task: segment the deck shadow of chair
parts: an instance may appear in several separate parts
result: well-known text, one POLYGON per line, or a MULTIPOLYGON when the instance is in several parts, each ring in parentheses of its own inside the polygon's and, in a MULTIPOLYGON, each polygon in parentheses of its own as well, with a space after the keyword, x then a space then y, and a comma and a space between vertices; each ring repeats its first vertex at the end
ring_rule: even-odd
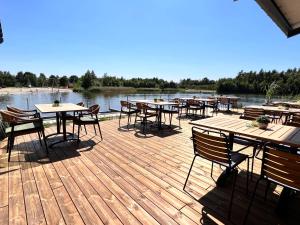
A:
POLYGON ((73 135, 74 133, 74 128, 76 124, 78 126, 77 135, 77 141, 79 144, 80 140, 80 131, 81 126, 92 125, 93 125, 94 129, 95 135, 97 135, 97 133, 95 125, 97 125, 101 139, 102 141, 103 139, 100 124, 98 116, 98 114, 100 110, 100 106, 96 104, 91 106, 90 106, 87 111, 83 112, 80 112, 77 117, 76 115, 73 119, 73 135))
MULTIPOLYGON (((231 210, 234 194, 236 182, 237 172, 238 174, 237 168, 242 162, 247 161, 247 170, 246 189, 246 193, 248 193, 249 171, 249 156, 238 152, 232 152, 232 146, 230 143, 229 137, 223 133, 217 131, 207 130, 197 127, 192 127, 192 137, 194 152, 194 157, 191 164, 183 189, 184 191, 186 186, 194 164, 196 157, 202 158, 208 160, 212 163, 210 176, 213 177, 213 169, 214 163, 226 168, 224 176, 222 173, 224 178, 228 177, 228 175, 233 175, 233 182, 227 218, 230 219, 231 215, 231 210)), ((220 185, 225 183, 222 181, 227 179, 220 179, 217 182, 218 186, 222 186, 220 185)))
POLYGON ((257 188, 260 182, 264 180, 267 182, 264 199, 266 199, 269 189, 271 183, 278 185, 283 187, 283 188, 276 211, 282 215, 287 213, 286 209, 288 202, 288 198, 290 194, 300 193, 300 156, 299 149, 272 143, 266 143, 264 146, 263 153, 261 171, 260 176, 256 183, 243 223, 246 224, 256 193, 257 188))
POLYGON ((3 122, 7 123, 8 125, 5 130, 6 135, 8 139, 7 144, 7 152, 9 153, 8 160, 9 162, 10 160, 11 152, 14 146, 15 140, 16 137, 30 134, 35 133, 37 134, 39 138, 40 144, 42 147, 42 137, 44 138, 43 139, 47 154, 49 153, 46 139, 44 130, 43 119, 39 117, 32 117, 32 115, 17 113, 16 113, 9 111, 1 110, 0 112, 3 122))
MULTIPOLYGON (((199 223, 206 224, 242 224, 250 198, 250 195, 244 195, 245 191, 244 182, 246 182, 247 176, 246 171, 240 171, 237 177, 236 184, 235 198, 233 199, 232 208, 232 214, 229 220, 228 215, 228 204, 232 190, 231 189, 234 177, 232 175, 227 182, 227 185, 223 187, 216 186, 210 189, 204 194, 195 195, 196 191, 195 186, 188 189, 192 193, 191 197, 201 205, 201 211, 202 217, 199 223), (195 192, 192 190, 195 189, 195 192)), ((271 186, 269 198, 272 199, 272 202, 263 201, 263 197, 264 187, 261 188, 260 192, 260 196, 261 200, 258 204, 259 206, 255 205, 255 213, 258 217, 252 219, 250 224, 261 224, 256 222, 265 217, 263 224, 273 224, 274 221, 282 221, 274 212, 269 210, 269 207, 275 205, 274 200, 278 199, 278 195, 275 191, 275 187, 271 186), (273 221, 268 223, 265 221, 273 221)), ((255 183, 253 182, 249 186, 249 190, 253 190, 255 183)), ((258 174, 254 174, 254 178, 256 181, 259 177, 258 174)))

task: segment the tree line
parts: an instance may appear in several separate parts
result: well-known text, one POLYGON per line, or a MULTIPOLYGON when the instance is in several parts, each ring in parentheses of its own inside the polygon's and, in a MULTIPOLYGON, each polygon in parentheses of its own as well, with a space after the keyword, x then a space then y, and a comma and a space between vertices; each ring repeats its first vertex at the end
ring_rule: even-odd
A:
POLYGON ((97 76, 93 70, 89 70, 81 76, 74 75, 66 76, 50 75, 49 77, 42 73, 38 75, 30 72, 19 72, 14 75, 7 71, 0 71, 0 87, 72 87, 81 90, 87 90, 96 87, 122 87, 145 88, 170 89, 180 88, 185 89, 208 89, 215 90, 219 93, 242 93, 265 94, 272 83, 275 82, 277 86, 276 91, 278 95, 295 95, 300 94, 300 68, 295 68, 284 71, 275 71, 277 70, 268 71, 260 70, 259 72, 253 71, 246 72, 240 71, 235 78, 222 78, 218 80, 211 80, 206 77, 199 79, 183 79, 178 82, 164 80, 156 77, 152 78, 132 78, 128 79, 121 77, 111 76, 106 73, 101 76, 97 76))
POLYGON ((76 75, 66 76, 50 75, 48 78, 45 74, 41 73, 37 76, 36 74, 29 72, 19 72, 15 75, 13 75, 7 71, 0 71, 0 87, 68 87, 66 86, 73 87, 79 89, 87 90, 93 87, 122 87, 145 88, 170 89, 179 88, 187 88, 200 89, 198 88, 214 89, 215 81, 205 78, 198 80, 184 79, 179 82, 169 81, 155 77, 153 78, 134 78, 126 79, 122 77, 111 76, 106 73, 102 77, 97 76, 93 70, 89 70, 80 77, 76 75))
POLYGON ((267 91, 272 83, 275 82, 277 87, 276 90, 276 94, 281 95, 295 95, 300 94, 300 68, 295 68, 293 69, 289 69, 285 71, 279 71, 281 72, 275 70, 269 71, 260 70, 259 72, 251 71, 247 72, 241 71, 238 74, 235 78, 225 78, 219 79, 216 83, 216 88, 217 92, 222 93, 245 93, 262 94, 266 94, 267 91))

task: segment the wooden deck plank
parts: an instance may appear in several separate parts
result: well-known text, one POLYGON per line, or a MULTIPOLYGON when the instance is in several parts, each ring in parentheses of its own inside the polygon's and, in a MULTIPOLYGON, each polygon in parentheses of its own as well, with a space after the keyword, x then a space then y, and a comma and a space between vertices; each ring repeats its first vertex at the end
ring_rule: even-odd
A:
MULTIPOLYGON (((31 165, 32 170, 34 178, 35 178, 36 184, 41 201, 45 217, 47 224, 61 224, 61 225, 65 224, 65 222, 62 214, 58 205, 55 197, 43 168, 39 163, 39 158, 37 154, 38 153, 34 154, 31 154, 27 157, 29 157, 29 162, 31 165)), ((34 140, 32 136, 26 136, 25 139, 27 143, 31 143, 32 145, 32 140, 34 140)), ((33 147, 35 151, 36 152, 40 151, 40 148, 35 148, 35 146, 31 145, 32 149, 33 147)))
MULTIPOLYGON (((226 218, 228 207, 228 202, 231 191, 231 184, 223 188, 217 188, 210 176, 211 163, 205 159, 196 161, 185 192, 182 188, 193 157, 192 143, 190 139, 191 133, 191 125, 186 121, 182 120, 182 128, 175 131, 163 131, 159 134, 153 127, 150 134, 145 136, 132 130, 118 130, 118 120, 100 122, 104 139, 102 142, 99 136, 94 136, 93 126, 87 126, 88 134, 83 131, 80 138, 82 141, 78 148, 75 143, 66 143, 51 150, 50 157, 46 157, 45 149, 41 148, 36 135, 29 135, 17 140, 18 144, 13 153, 13 161, 0 168, 4 173, 0 174, 0 181, 7 179, 7 197, 10 201, 5 202, 5 190, 0 197, 4 200, 0 209, 0 219, 3 218, 4 223, 21 221, 25 224, 41 223, 45 221, 49 224, 173 224, 240 224, 249 203, 249 196, 245 196, 245 162, 241 165, 232 209, 241 213, 235 213, 230 222, 226 218), (23 200, 23 204, 15 207, 8 196, 9 194, 15 198, 8 185, 22 185, 22 193, 18 193, 17 199, 23 200), (36 201, 38 207, 32 211, 27 209, 33 206, 36 201)), ((260 185, 257 192, 257 197, 252 208, 248 224, 257 224, 292 223, 299 213, 299 208, 293 208, 288 220, 282 220, 273 212, 281 189, 272 185, 267 201, 263 201, 264 185, 260 185)), ((278 130, 273 134, 286 139, 285 130, 278 130)), ((244 124, 232 123, 232 129, 245 129, 244 124)), ((260 173, 260 161, 255 160, 254 172, 260 173)), ((221 174, 222 170, 217 167, 213 170, 215 179, 221 174)), ((1 141, 2 153, 2 158, 8 157, 3 148, 6 144, 1 141)), ((250 127, 249 131, 263 134, 266 132, 250 127)), ((46 128, 47 133, 55 132, 55 127, 46 128)), ((223 118, 218 118, 218 124, 224 124, 223 118)), ((249 189, 253 190, 254 182, 250 182, 249 189)), ((251 148, 244 151, 251 153, 251 148)), ((271 130, 265 133, 270 136, 271 130)), ((67 130, 72 130, 70 125, 67 130)))
POLYGON ((46 224, 45 216, 42 207, 41 201, 38 192, 36 184, 30 164, 26 163, 26 160, 25 155, 30 154, 32 154, 32 148, 30 153, 24 137, 19 137, 20 142, 24 142, 15 147, 18 148, 19 152, 19 159, 20 163, 22 180, 24 196, 25 205, 26 209, 27 223, 31 225, 38 224, 43 225, 41 224, 46 224))

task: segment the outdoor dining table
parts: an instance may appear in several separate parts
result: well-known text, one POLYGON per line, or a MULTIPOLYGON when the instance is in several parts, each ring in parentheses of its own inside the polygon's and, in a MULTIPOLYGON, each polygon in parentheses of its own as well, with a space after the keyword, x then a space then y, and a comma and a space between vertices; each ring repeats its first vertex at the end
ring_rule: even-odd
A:
POLYGON ((266 112, 277 112, 282 113, 285 117, 285 119, 284 124, 290 117, 290 116, 296 113, 300 113, 300 109, 296 108, 286 108, 281 106, 275 107, 277 106, 262 106, 254 105, 250 105, 248 106, 243 107, 246 108, 255 108, 262 109, 266 112))
POLYGON ((279 112, 283 112, 281 113, 287 114, 300 113, 300 109, 294 108, 286 108, 281 106, 275 107, 277 106, 262 106, 254 105, 251 105, 243 107, 246 108, 255 108, 262 109, 268 112, 274 111, 279 112))
POLYGON ((57 132, 53 134, 48 135, 47 138, 54 135, 62 134, 63 135, 63 139, 55 142, 50 145, 50 147, 51 147, 57 144, 71 140, 78 140, 76 139, 68 139, 67 137, 66 124, 66 116, 67 112, 75 112, 86 111, 87 109, 88 108, 84 107, 71 103, 61 103, 57 106, 52 105, 54 104, 35 104, 35 107, 42 113, 55 113, 56 115, 57 132), (61 134, 60 126, 60 117, 62 120, 62 128, 63 130, 61 134))
MULTIPOLYGON (((261 129, 257 127, 252 125, 252 121, 246 120, 241 119, 230 116, 219 116, 206 119, 189 122, 193 125, 221 131, 229 133, 229 141, 232 146, 234 135, 240 135, 246 137, 255 138, 256 140, 260 140, 264 142, 271 142, 290 146, 296 149, 300 148, 300 128, 296 127, 277 124, 271 124, 265 129, 261 129)), ((284 205, 291 193, 289 189, 284 188, 280 196, 278 203, 278 208, 283 209, 286 207, 284 205)), ((224 172, 219 178, 218 181, 227 177, 228 173, 224 172)))
POLYGON ((197 126, 205 127, 210 129, 214 129, 225 132, 228 132, 230 141, 234 141, 233 140, 234 135, 240 135, 246 137, 254 138, 266 142, 272 142, 287 145, 298 148, 300 147, 300 128, 296 127, 283 125, 279 124, 269 124, 268 129, 261 129, 257 127, 252 125, 252 121, 242 119, 230 116, 218 116, 214 117, 200 120, 192 121, 191 120, 190 124, 197 126))
POLYGON ((167 101, 162 101, 146 100, 132 100, 132 102, 137 102, 147 104, 153 105, 157 107, 158 109, 158 129, 161 130, 162 130, 162 112, 165 106, 170 106, 175 105, 178 103, 167 101))

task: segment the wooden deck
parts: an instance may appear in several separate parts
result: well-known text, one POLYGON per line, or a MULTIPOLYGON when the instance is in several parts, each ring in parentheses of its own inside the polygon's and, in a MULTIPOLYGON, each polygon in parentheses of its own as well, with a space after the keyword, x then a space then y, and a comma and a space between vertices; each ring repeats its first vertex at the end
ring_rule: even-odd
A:
MULTIPOLYGON (((159 134, 154 131, 145 136, 130 129, 118 129, 118 120, 112 120, 100 123, 104 139, 102 142, 99 136, 95 136, 93 127, 88 127, 88 136, 83 132, 79 149, 75 143, 69 143, 51 150, 48 158, 40 146, 36 135, 30 135, 17 138, 11 161, 7 164, 7 154, 5 153, 6 141, 1 141, 0 182, 0 224, 92 224, 185 224, 240 224, 243 218, 251 196, 245 196, 245 171, 246 163, 242 164, 238 178, 234 200, 232 218, 230 222, 226 218, 231 188, 230 182, 223 188, 217 188, 214 181, 210 177, 211 163, 202 159, 197 161, 190 178, 186 192, 182 189, 193 155, 191 139, 191 127, 187 121, 182 121, 183 129, 167 130, 159 134)), ((265 185, 262 181, 247 224, 297 224, 300 218, 299 195, 292 203, 287 217, 279 218, 274 212, 281 188, 271 186, 267 201, 262 200, 265 185)), ((216 179, 222 170, 215 165, 214 178, 216 179)), ((259 173, 260 161, 255 160, 255 173, 259 173)), ((45 132, 50 133, 55 132, 55 127, 48 127, 45 132)), ((257 175, 249 186, 252 192, 257 175)))

